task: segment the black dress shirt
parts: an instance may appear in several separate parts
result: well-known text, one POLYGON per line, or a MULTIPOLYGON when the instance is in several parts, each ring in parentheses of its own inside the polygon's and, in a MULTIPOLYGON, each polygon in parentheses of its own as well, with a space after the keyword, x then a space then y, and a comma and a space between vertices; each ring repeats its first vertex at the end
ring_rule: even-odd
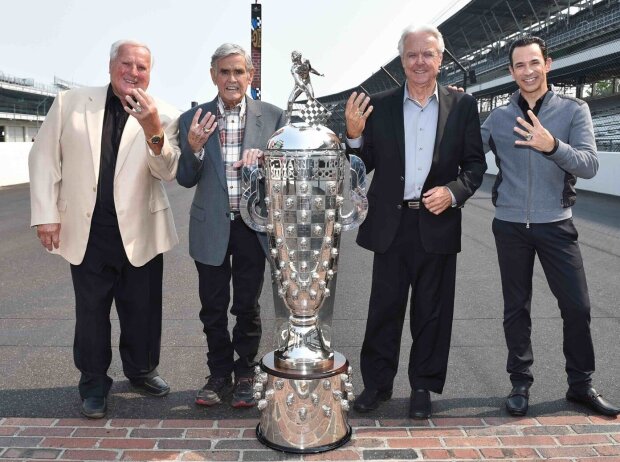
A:
POLYGON ((129 114, 124 111, 123 106, 120 100, 114 93, 110 84, 108 88, 106 100, 102 134, 100 165, 95 212, 93 216, 93 222, 100 225, 109 226, 118 226, 117 218, 114 199, 114 177, 117 158, 120 143, 123 131, 128 118, 129 114))

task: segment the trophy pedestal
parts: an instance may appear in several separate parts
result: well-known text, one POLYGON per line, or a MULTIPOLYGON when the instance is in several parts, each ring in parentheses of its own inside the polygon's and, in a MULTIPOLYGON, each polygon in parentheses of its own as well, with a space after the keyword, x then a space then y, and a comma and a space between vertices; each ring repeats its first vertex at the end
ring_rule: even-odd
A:
POLYGON ((275 365, 274 351, 264 356, 256 370, 255 393, 261 413, 261 419, 256 429, 256 434, 259 441, 270 448, 284 452, 304 454, 325 452, 341 446, 350 440, 352 430, 346 420, 350 402, 354 399, 350 379, 351 371, 348 361, 342 354, 335 351, 332 366, 316 372, 301 371, 282 368, 275 365))

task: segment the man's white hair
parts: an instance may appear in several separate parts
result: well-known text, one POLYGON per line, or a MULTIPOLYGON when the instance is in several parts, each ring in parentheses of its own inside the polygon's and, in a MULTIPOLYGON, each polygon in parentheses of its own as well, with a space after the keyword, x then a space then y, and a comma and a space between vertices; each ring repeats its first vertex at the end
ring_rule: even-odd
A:
POLYGON ((110 52, 110 62, 116 59, 119 53, 121 47, 126 45, 140 47, 145 48, 149 52, 150 58, 150 63, 152 68, 154 61, 150 48, 145 44, 141 42, 135 40, 129 39, 123 39, 115 42, 111 45, 110 52))
POLYGON ((440 31, 434 26, 430 24, 423 24, 419 25, 411 25, 405 28, 402 33, 400 39, 398 43, 398 52, 402 59, 404 48, 404 43, 408 35, 413 33, 424 32, 429 33, 437 39, 439 51, 442 53, 444 52, 445 48, 443 37, 440 31))
POLYGON ((251 72, 254 68, 251 57, 245 50, 244 48, 236 44, 230 43, 224 43, 217 48, 212 56, 211 61, 211 66, 217 73, 217 64, 220 59, 233 55, 239 55, 244 58, 247 72, 251 72))

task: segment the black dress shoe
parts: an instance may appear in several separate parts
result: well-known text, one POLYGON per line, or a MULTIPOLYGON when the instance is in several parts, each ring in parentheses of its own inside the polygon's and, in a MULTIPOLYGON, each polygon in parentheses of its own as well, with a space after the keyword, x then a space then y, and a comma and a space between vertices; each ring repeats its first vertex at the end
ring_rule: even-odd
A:
POLYGON ((577 402, 585 405, 597 413, 608 416, 617 416, 620 412, 620 408, 611 404, 602 397, 592 386, 583 391, 578 391, 571 388, 566 392, 566 400, 577 402))
POLYGON ((106 397, 94 396, 96 397, 88 397, 84 399, 82 403, 81 412, 85 417, 93 419, 99 419, 105 417, 107 409, 107 401, 106 397))
POLYGON ((378 408, 380 403, 380 402, 389 400, 392 396, 392 390, 382 391, 369 388, 365 388, 359 396, 355 398, 353 408, 358 412, 364 413, 378 408))
POLYGON ((418 420, 430 418, 431 414, 431 404, 430 391, 423 389, 412 390, 410 401, 409 417, 413 419, 418 419, 418 420))
POLYGON ((525 416, 528 410, 529 392, 530 384, 526 385, 517 385, 513 387, 511 391, 506 400, 505 405, 510 415, 515 416, 525 416))
POLYGON ((153 377, 137 380, 130 380, 131 384, 135 387, 143 391, 148 394, 153 396, 160 397, 167 395, 169 393, 170 389, 169 385, 165 381, 165 380, 158 375, 153 377))

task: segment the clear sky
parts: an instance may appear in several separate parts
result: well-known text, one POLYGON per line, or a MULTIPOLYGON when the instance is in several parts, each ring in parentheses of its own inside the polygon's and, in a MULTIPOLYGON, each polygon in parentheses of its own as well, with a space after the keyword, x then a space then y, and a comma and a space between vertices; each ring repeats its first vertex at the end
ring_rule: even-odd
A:
MULTIPOLYGON (((217 92, 209 77, 210 57, 217 46, 224 42, 237 43, 250 51, 250 6, 254 0, 33 0, 27 1, 11 0, 2 3, 0 37, 0 71, 19 77, 32 78, 41 83, 52 83, 54 75, 88 86, 106 84, 109 80, 108 70, 109 48, 113 41, 123 38, 132 38, 149 44, 155 58, 149 91, 183 110, 189 108, 190 101, 204 102, 212 99, 217 92)), ((432 23, 438 26, 446 15, 469 1, 460 0, 261 0, 263 19, 262 99, 284 108, 293 83, 290 73, 290 52, 298 49, 325 77, 312 76, 316 97, 344 90, 360 83, 397 54, 396 45, 403 28, 412 23, 432 23)))

